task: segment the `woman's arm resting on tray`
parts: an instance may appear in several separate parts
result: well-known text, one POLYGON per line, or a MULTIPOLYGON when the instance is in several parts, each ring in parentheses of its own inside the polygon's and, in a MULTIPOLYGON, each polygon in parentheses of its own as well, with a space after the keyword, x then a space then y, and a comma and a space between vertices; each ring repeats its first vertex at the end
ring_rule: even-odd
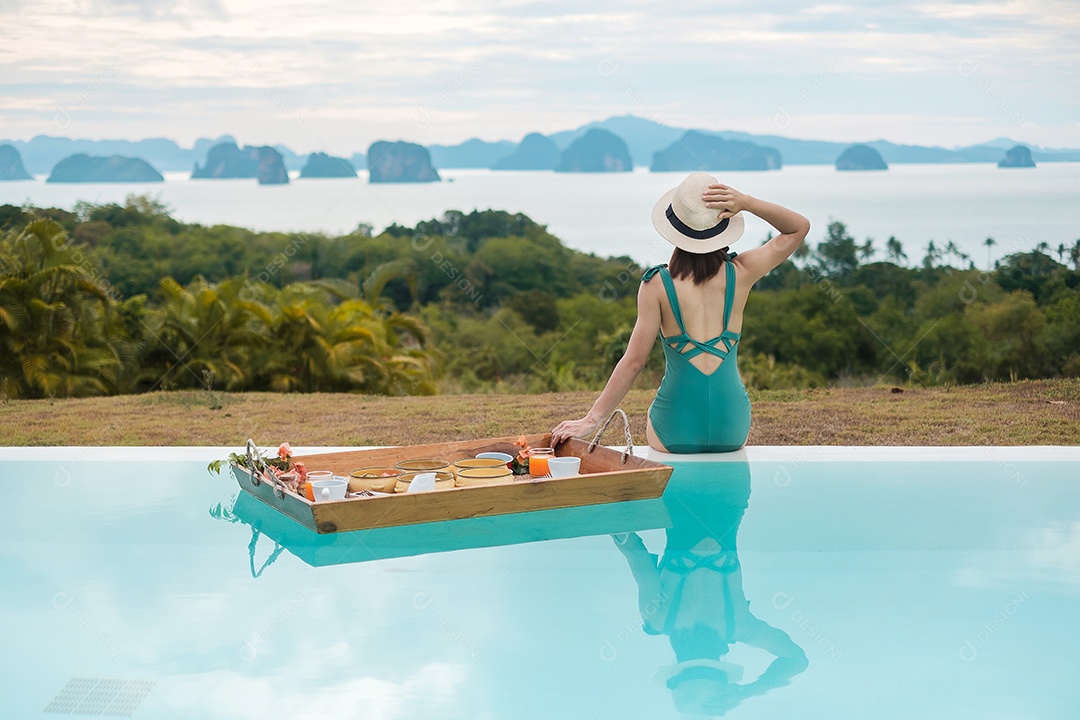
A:
POLYGON ((616 366, 603 391, 590 410, 582 419, 562 421, 552 431, 552 445, 557 444, 572 437, 586 437, 594 434, 600 425, 621 402, 637 377, 643 369, 660 329, 660 302, 658 292, 663 292, 658 283, 641 283, 638 294, 638 317, 625 353, 616 366))

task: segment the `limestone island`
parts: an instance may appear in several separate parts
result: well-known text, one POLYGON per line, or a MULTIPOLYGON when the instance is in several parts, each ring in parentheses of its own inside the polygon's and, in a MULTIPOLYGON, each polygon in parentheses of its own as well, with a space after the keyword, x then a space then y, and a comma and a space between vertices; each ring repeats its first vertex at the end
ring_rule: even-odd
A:
POLYGON ((687 172, 702 171, 762 171, 780 169, 782 165, 781 155, 776 149, 743 141, 731 140, 697 131, 691 129, 670 146, 654 153, 650 170, 654 172, 675 171, 687 172))
POLYGON ((835 164, 837 171, 854 171, 887 170, 888 166, 879 152, 870 146, 859 144, 846 148, 837 159, 835 164))
POLYGON ((28 173, 22 163, 21 155, 15 147, 9 144, 0 145, 0 181, 11 181, 34 180, 33 176, 28 173))
POLYGON ((92 156, 80 153, 65 158, 54 166, 46 182, 51 183, 70 183, 93 182, 98 183, 121 182, 164 182, 164 176, 143 159, 114 155, 110 157, 92 156))
POLYGON ((560 152, 556 144, 549 138, 539 133, 533 132, 525 136, 514 152, 495 163, 493 170, 553 170, 558 166, 560 158, 560 152))
POLYGON ((269 146, 246 146, 241 149, 233 142, 223 142, 214 146, 208 151, 205 164, 201 167, 196 163, 190 179, 233 179, 256 178, 260 184, 287 184, 289 179, 281 153, 269 146))
POLYGON ((572 142, 561 155, 559 165, 555 168, 556 172, 631 172, 634 166, 627 145, 618 135, 602 129, 594 128, 572 142))
POLYGON ((369 183, 439 182, 441 178, 432 165, 429 151, 421 145, 400 141, 396 142, 378 141, 370 146, 367 152, 367 161, 369 172, 369 183))
POLYGON ((998 164, 998 168, 1029 168, 1036 167, 1029 148, 1023 145, 1017 145, 1007 151, 1005 156, 998 164))
POLYGON ((356 169, 349 159, 330 156, 325 153, 317 152, 309 155, 300 173, 300 178, 330 178, 357 177, 356 169))

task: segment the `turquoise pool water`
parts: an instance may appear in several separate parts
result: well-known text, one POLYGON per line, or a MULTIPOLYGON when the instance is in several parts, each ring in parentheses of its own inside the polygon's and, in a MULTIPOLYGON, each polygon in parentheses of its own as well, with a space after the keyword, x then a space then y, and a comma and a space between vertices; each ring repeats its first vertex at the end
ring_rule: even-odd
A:
POLYGON ((713 714, 733 718, 1076 718, 1080 702, 1080 475, 1077 461, 1013 460, 1004 450, 982 453, 984 460, 820 462, 802 457, 679 463, 662 500, 318 537, 239 493, 232 478, 208 476, 204 459, 152 464, 81 458, 5 462, 0 519, 0 717, 16 719, 81 715, 211 719, 224 718, 672 718, 713 714))

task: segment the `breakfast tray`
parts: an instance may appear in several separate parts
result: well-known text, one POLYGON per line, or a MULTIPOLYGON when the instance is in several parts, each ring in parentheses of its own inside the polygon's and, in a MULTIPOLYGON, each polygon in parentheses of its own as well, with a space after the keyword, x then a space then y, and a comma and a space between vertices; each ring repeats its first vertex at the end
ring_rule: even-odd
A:
MULTIPOLYGON (((508 484, 460 487, 431 491, 314 502, 289 490, 270 473, 251 472, 235 463, 229 464, 241 490, 314 531, 321 534, 610 503, 657 498, 663 494, 673 468, 632 454, 630 444, 622 451, 598 445, 599 436, 590 443, 572 438, 556 448, 556 456, 576 456, 581 458, 580 476, 535 479, 525 475, 508 484)), ((294 457, 311 468, 317 467, 347 477, 353 469, 375 466, 392 466, 398 461, 422 458, 437 458, 451 462, 489 451, 516 454, 513 436, 444 443, 363 450, 294 457)), ((533 447, 549 446, 551 434, 526 436, 526 441, 533 447)), ((253 445, 249 443, 249 466, 258 467, 252 455, 253 445)))

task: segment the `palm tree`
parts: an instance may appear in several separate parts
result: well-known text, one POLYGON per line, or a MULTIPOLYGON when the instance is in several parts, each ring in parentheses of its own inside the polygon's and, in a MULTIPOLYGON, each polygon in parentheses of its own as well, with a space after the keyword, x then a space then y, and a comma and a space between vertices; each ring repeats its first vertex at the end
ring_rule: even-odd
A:
POLYGON ((955 243, 955 242, 950 239, 947 243, 943 251, 943 256, 951 258, 955 257, 962 260, 963 254, 955 243))
POLYGON ((997 244, 995 240, 991 237, 987 237, 982 243, 987 247, 988 258, 987 263, 987 270, 990 270, 992 266, 991 263, 991 248, 997 244))
POLYGON ((890 236, 886 243, 886 248, 889 260, 897 264, 908 259, 906 254, 903 250, 901 242, 894 237, 896 236, 890 236))
POLYGON ((801 260, 810 258, 812 250, 808 243, 804 241, 796 249, 794 253, 794 257, 801 260))
POLYGON ((1035 253, 1044 254, 1048 254, 1050 247, 1049 243, 1044 241, 1037 244, 1034 250, 1035 253))
POLYGON ((1079 238, 1069 250, 1070 261, 1073 265, 1074 270, 1080 272, 1080 240, 1079 238))
POLYGON ((364 299, 372 306, 382 309, 388 308, 388 299, 381 297, 388 283, 396 279, 404 280, 409 287, 411 300, 417 299, 417 280, 415 267, 411 261, 401 259, 382 263, 373 270, 364 281, 361 287, 364 299))
POLYGON ((928 269, 933 268, 935 263, 939 262, 942 258, 943 254, 941 250, 937 248, 933 240, 931 239, 928 244, 923 261, 923 266, 928 269))
POLYGON ((227 389, 242 389, 249 385, 253 376, 252 359, 254 352, 268 342, 267 326, 269 318, 267 310, 254 300, 248 300, 245 291, 249 286, 245 278, 232 278, 214 286, 199 276, 185 287, 168 276, 159 283, 163 301, 149 324, 152 342, 142 380, 150 389, 160 384, 181 387, 205 387, 205 372, 223 380, 227 389))
POLYGON ((1063 264, 1065 255, 1068 250, 1067 246, 1061 242, 1057 248, 1057 253, 1059 258, 1059 262, 1063 264))
MULTIPOLYGON (((267 333, 276 340, 261 351, 257 364, 260 368, 261 381, 275 391, 328 392, 358 392, 398 395, 435 393, 435 354, 427 348, 428 332, 420 320, 408 314, 386 311, 361 298, 346 298, 342 303, 339 295, 318 283, 297 283, 278 291, 271 303, 267 333)), ((374 294, 374 287, 366 288, 374 294)))
POLYGON ((864 262, 872 258, 876 254, 876 250, 873 245, 873 241, 871 238, 867 238, 865 244, 858 246, 857 251, 859 255, 859 259, 864 262))
POLYGON ((114 386, 121 363, 107 319, 111 313, 113 300, 86 248, 71 242, 63 228, 52 220, 34 220, 19 232, 12 231, 0 236, 0 376, 5 396, 63 397, 106 393, 114 386))

